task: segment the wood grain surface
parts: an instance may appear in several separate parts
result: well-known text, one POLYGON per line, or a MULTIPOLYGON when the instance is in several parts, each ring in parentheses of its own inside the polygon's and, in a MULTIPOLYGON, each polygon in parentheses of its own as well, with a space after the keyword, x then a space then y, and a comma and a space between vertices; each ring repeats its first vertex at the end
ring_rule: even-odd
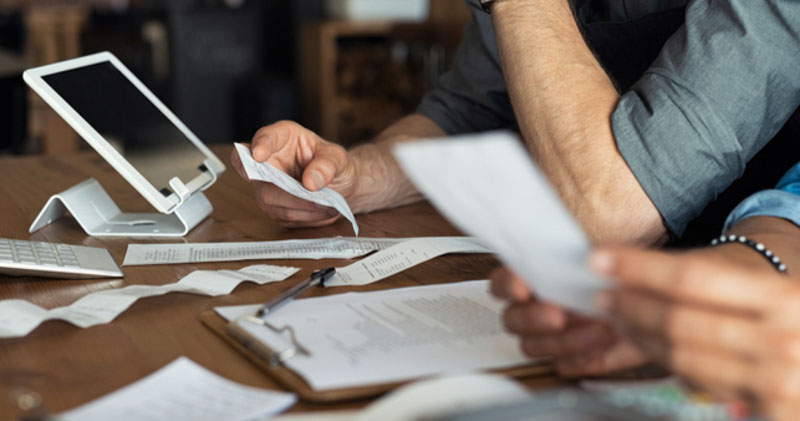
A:
MULTIPOLYGON (((91 292, 137 284, 159 285, 174 282, 195 269, 237 269, 249 264, 263 263, 303 267, 301 271, 285 282, 259 286, 248 282, 240 286, 231 294, 215 298, 178 293, 140 300, 111 323, 86 329, 80 329, 62 321, 47 321, 24 338, 0 339, 0 419, 14 419, 22 413, 8 397, 21 387, 40 392, 48 410, 59 412, 87 402, 140 379, 182 355, 231 380, 258 387, 278 389, 277 385, 241 355, 229 347, 199 321, 199 313, 217 306, 264 302, 317 268, 350 264, 349 260, 271 260, 263 261, 171 265, 124 268, 125 278, 109 280, 57 280, 0 276, 0 299, 23 298, 46 308, 66 305, 91 292)), ((0 159, 0 238, 28 239, 108 248, 118 263, 122 262, 127 244, 134 242, 174 242, 183 240, 107 239, 88 237, 71 217, 63 218, 31 235, 26 231, 49 196, 91 177, 97 178, 123 211, 152 212, 150 205, 93 151, 78 154, 0 159)), ((258 241, 353 235, 350 225, 344 218, 329 227, 290 230, 279 227, 260 212, 248 184, 229 167, 217 184, 205 192, 214 206, 213 214, 184 238, 189 242, 258 241)), ((485 278, 498 263, 489 255, 453 255, 436 259, 370 286, 353 288, 315 289, 308 296, 485 278)), ((429 205, 422 203, 390 210, 357 216, 363 237, 461 235, 429 205)), ((363 401, 343 405, 323 406, 300 403, 291 411, 350 408, 367 404, 363 401)), ((544 386, 558 383, 554 378, 541 378, 526 381, 532 386, 544 386)), ((215 152, 227 163, 231 146, 214 147, 215 152)))

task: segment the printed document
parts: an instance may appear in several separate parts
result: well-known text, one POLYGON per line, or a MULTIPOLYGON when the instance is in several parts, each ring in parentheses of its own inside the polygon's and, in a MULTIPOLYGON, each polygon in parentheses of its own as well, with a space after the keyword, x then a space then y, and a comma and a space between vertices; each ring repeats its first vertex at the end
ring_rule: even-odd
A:
POLYGON ((243 145, 236 142, 235 146, 241 161, 249 179, 251 180, 268 182, 301 199, 336 209, 351 223, 356 236, 358 235, 359 227, 349 206, 341 194, 327 187, 315 192, 310 191, 297 180, 284 172, 265 162, 259 163, 253 159, 250 149, 243 145))
POLYGON ((397 145, 394 150, 395 157, 412 181, 449 220, 464 231, 480 238, 498 254, 500 258, 529 283, 540 297, 584 313, 597 314, 593 301, 596 293, 607 286, 606 281, 592 272, 587 265, 590 242, 576 221, 532 161, 528 152, 517 137, 509 133, 495 133, 466 136, 454 139, 409 142, 397 145))
POLYGON ((99 291, 86 295, 69 305, 47 310, 26 300, 12 299, 0 301, 0 338, 8 338, 25 336, 46 320, 63 320, 81 328, 85 328, 110 322, 141 298, 161 295, 172 292, 180 292, 211 296, 218 296, 231 293, 241 282, 251 281, 261 285, 284 280, 297 272, 299 268, 265 265, 252 265, 237 271, 228 270, 208 271, 194 271, 177 282, 163 285, 132 285, 122 288, 99 291))
POLYGON ((141 420, 156 421, 215 421, 219 420, 248 421, 265 418, 284 411, 296 403, 296 395, 289 393, 266 390, 238 384, 214 374, 185 357, 180 357, 160 370, 134 383, 78 408, 66 412, 60 415, 58 419, 64 421, 137 421, 141 420))
MULTIPOLYGON (((292 326, 298 342, 310 352, 310 357, 299 354, 287 360, 285 364, 305 379, 314 390, 326 390, 401 381, 438 374, 484 369, 498 369, 524 365, 532 362, 521 353, 517 339, 502 328, 500 314, 505 304, 488 294, 488 281, 470 281, 465 282, 358 293, 349 293, 296 300, 270 315, 267 321, 274 327, 292 326)), ((274 350, 284 350, 292 346, 291 342, 262 325, 240 320, 241 327, 274 350)), ((257 311, 260 305, 223 307, 215 309, 219 315, 230 321, 257 311)))

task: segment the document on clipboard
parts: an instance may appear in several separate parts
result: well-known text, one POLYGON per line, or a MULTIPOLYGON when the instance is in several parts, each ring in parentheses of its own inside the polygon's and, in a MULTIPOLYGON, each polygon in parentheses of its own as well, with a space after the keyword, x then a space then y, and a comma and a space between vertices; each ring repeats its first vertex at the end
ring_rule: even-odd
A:
POLYGON ((504 304, 488 294, 488 281, 468 281, 455 283, 343 294, 296 300, 267 317, 266 325, 251 317, 262 305, 220 307, 215 309, 216 313, 229 322, 227 331, 252 352, 274 367, 280 366, 295 372, 315 393, 402 383, 412 379, 445 373, 513 368, 531 365, 534 361, 522 354, 517 339, 503 329, 500 315, 504 304))

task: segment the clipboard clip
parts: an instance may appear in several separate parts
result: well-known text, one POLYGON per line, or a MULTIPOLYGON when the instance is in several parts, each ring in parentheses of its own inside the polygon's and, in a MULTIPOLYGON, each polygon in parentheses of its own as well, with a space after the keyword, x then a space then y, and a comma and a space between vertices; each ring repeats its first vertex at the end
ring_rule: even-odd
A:
POLYGON ((230 334, 247 348, 263 359, 269 362, 271 367, 283 365, 287 360, 297 355, 311 356, 310 351, 297 341, 295 332, 292 326, 288 325, 281 327, 277 327, 266 321, 266 317, 307 290, 318 285, 322 285, 335 275, 335 268, 331 267, 312 272, 309 278, 288 289, 272 300, 261 307, 255 315, 243 315, 228 324, 227 329, 230 334), (282 350, 274 350, 248 332, 246 328, 242 327, 242 323, 249 323, 266 327, 283 340, 288 336, 290 347, 282 350))
POLYGON ((251 315, 244 315, 227 324, 227 331, 244 346, 260 357, 268 362, 271 367, 277 367, 282 365, 288 360, 298 355, 311 356, 311 352, 298 341, 293 327, 289 325, 278 327, 268 322, 262 318, 251 315), (267 328, 278 336, 285 340, 288 339, 289 347, 281 350, 274 350, 248 332, 242 325, 244 323, 249 323, 262 326, 267 328))

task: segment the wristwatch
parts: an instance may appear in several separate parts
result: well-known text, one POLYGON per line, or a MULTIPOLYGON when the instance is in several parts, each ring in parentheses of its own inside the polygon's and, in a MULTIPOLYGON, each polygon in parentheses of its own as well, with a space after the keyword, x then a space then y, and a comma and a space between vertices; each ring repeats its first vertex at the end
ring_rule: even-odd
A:
POLYGON ((491 14, 491 7, 496 0, 479 0, 480 5, 487 14, 491 14))

